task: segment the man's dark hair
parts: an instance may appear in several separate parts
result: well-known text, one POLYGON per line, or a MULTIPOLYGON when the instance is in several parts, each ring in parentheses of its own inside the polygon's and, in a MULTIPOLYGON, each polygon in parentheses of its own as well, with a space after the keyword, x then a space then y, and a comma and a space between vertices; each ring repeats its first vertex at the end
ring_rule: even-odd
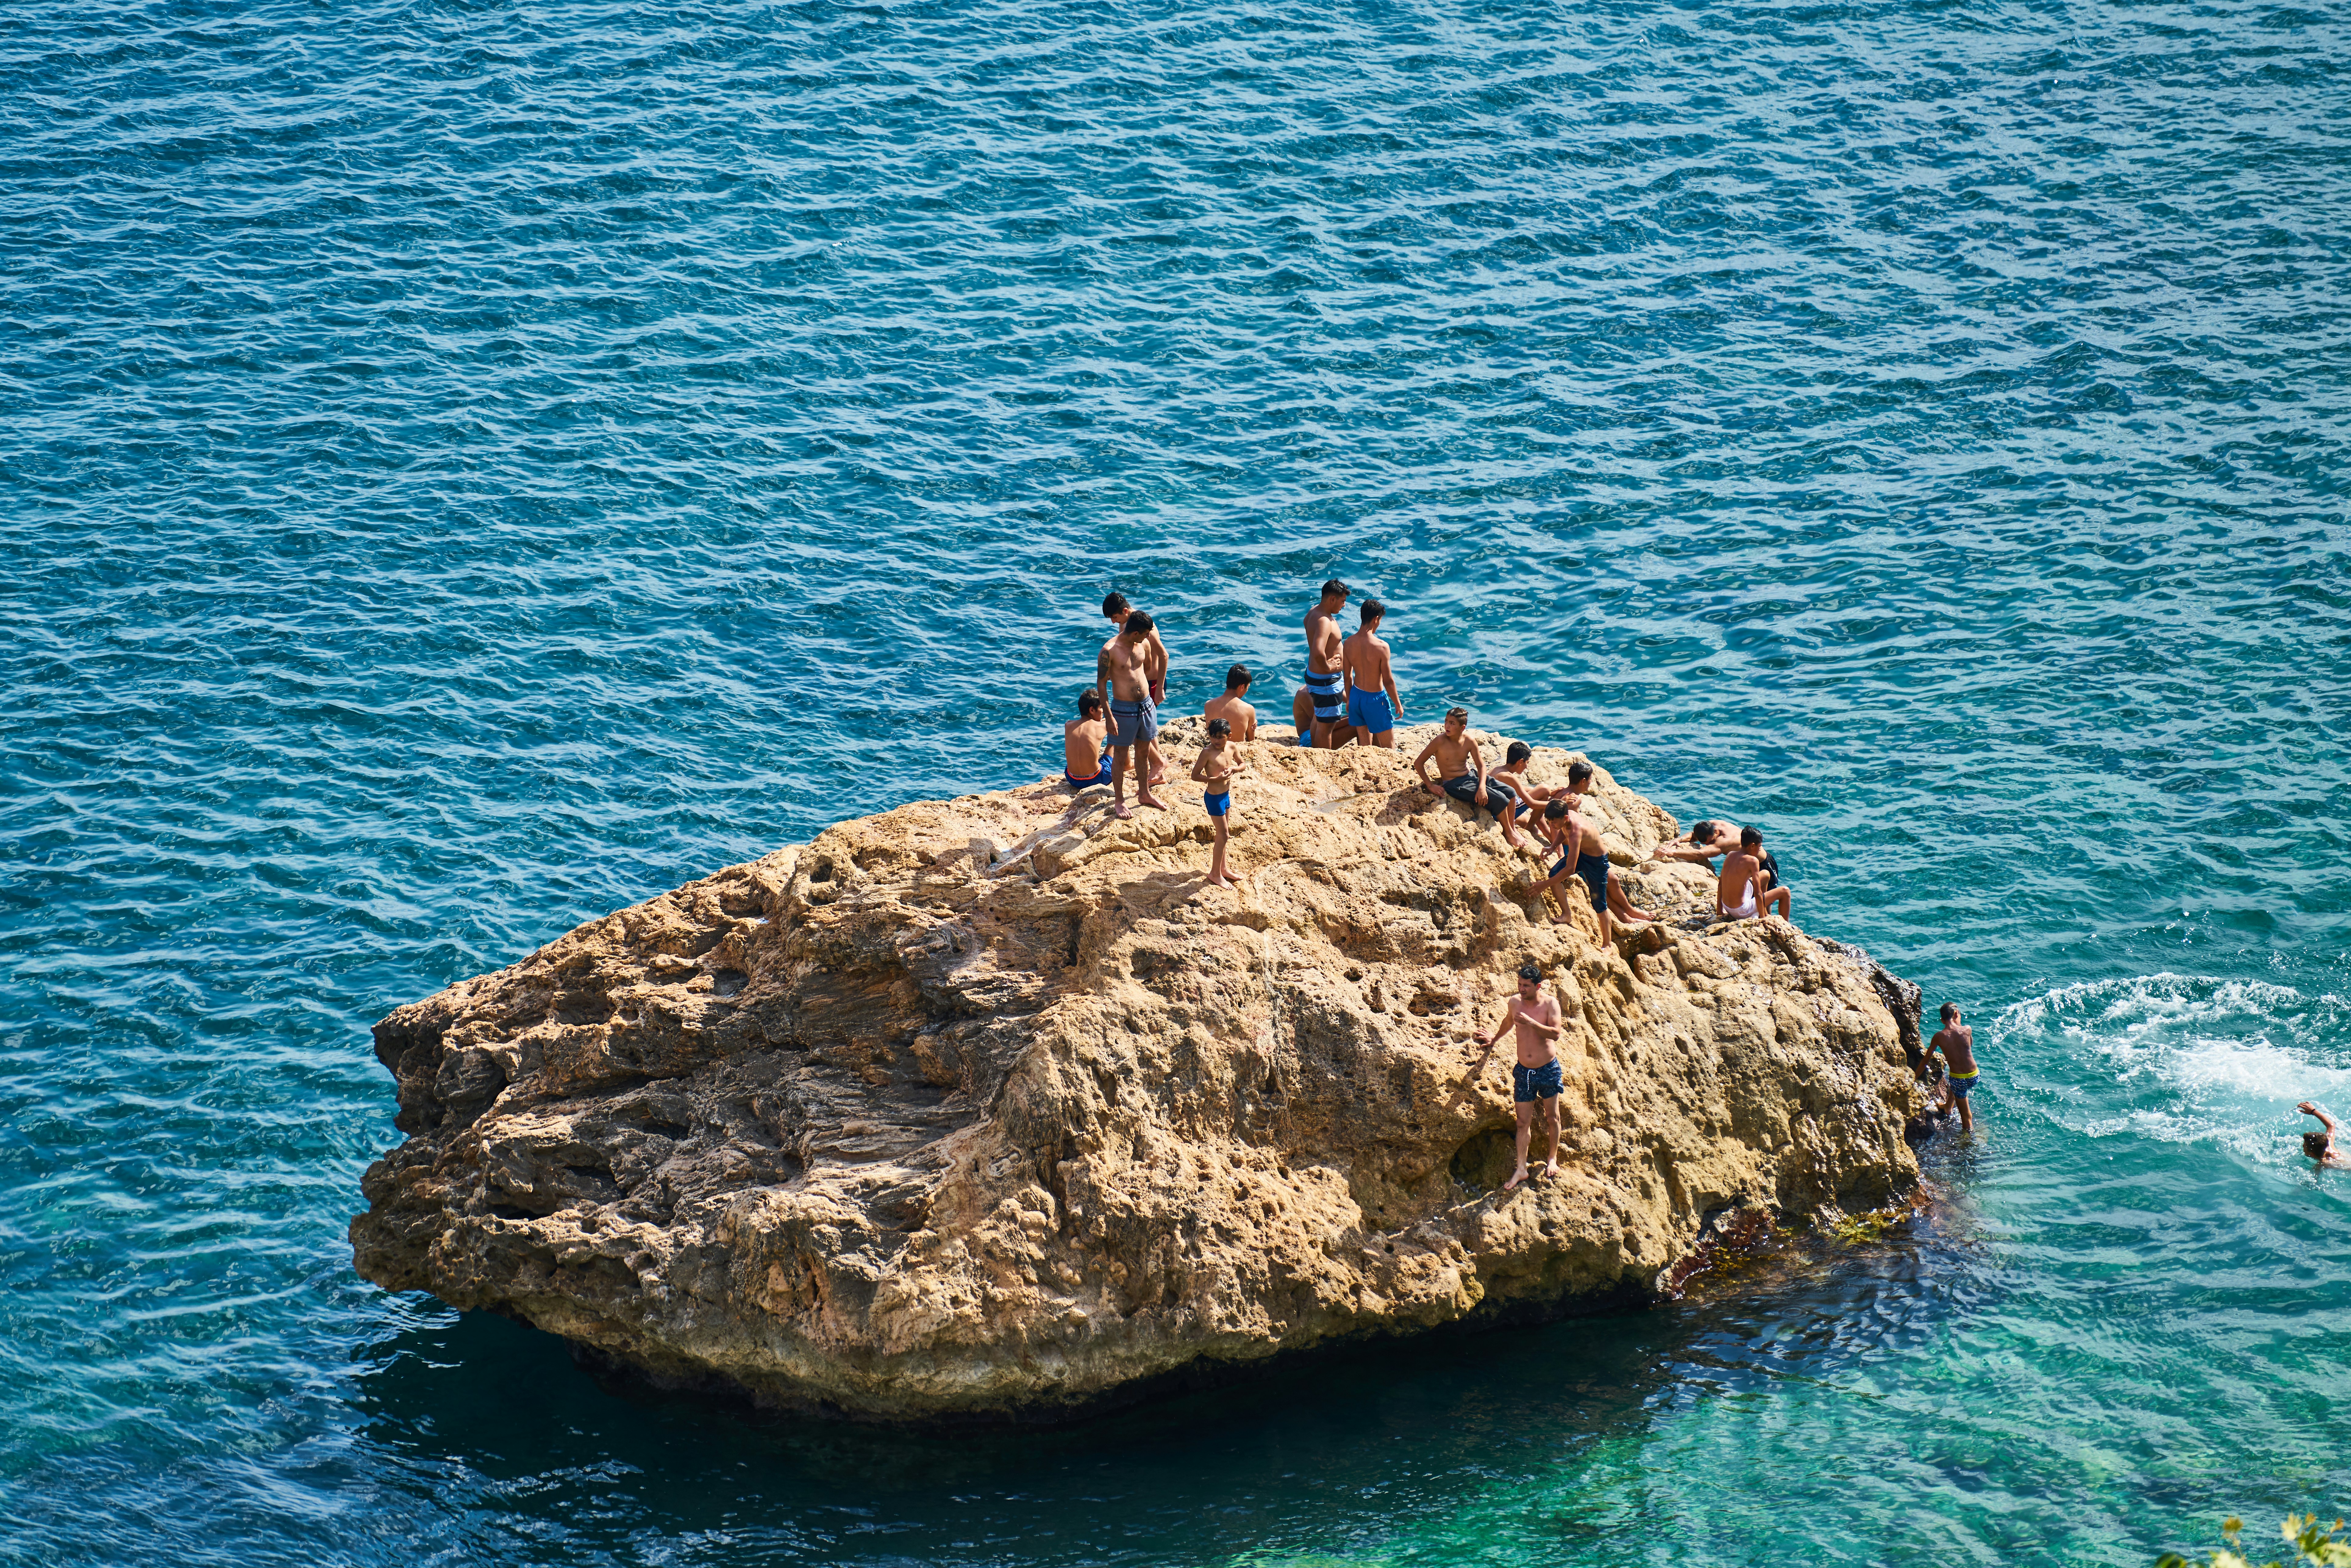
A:
POLYGON ((1226 688, 1228 692, 1246 687, 1251 684, 1253 676, 1245 664, 1237 664, 1228 670, 1226 680, 1226 688))
POLYGON ((1135 611, 1128 616, 1123 626, 1123 632, 1128 634, 1150 632, 1155 629, 1155 623, 1146 612, 1135 611))
POLYGON ((1091 715, 1101 708, 1103 702, 1100 694, 1095 688, 1088 688, 1081 692, 1078 700, 1078 712, 1081 717, 1091 715))
POLYGON ((1571 764, 1569 770, 1569 779, 1571 784, 1580 784, 1593 776, 1595 768, 1587 761, 1579 760, 1571 764))
POLYGON ((1571 807, 1564 799, 1553 799, 1546 806, 1544 815, 1548 820, 1562 820, 1570 814, 1571 807))
POLYGON ((1106 595, 1102 602, 1102 612, 1105 617, 1120 616, 1128 612, 1131 607, 1125 597, 1120 592, 1113 591, 1106 595))
POLYGON ((1364 601, 1360 608, 1360 623, 1367 627, 1384 617, 1386 608, 1383 602, 1375 599, 1370 599, 1364 601))
POLYGON ((1955 1003, 1946 1001, 1940 1008, 1940 1018, 1944 1023, 1949 1024, 1958 1019, 1961 1011, 1955 1003))
POLYGON ((2305 1132, 2302 1136, 2302 1146, 2305 1155, 2314 1159, 2323 1159, 2327 1152, 2329 1137, 2325 1132, 2305 1132))
POLYGON ((1351 591, 1345 584, 1337 579, 1328 580, 1322 586, 1321 591, 1322 599, 1338 598, 1343 600, 1351 591))
POLYGON ((1763 841, 1763 834, 1760 829, 1749 824, 1740 830, 1740 842, 1742 850, 1751 849, 1763 841))
POLYGON ((1540 968, 1531 962, 1520 966, 1517 972, 1519 979, 1539 983, 1542 977, 1540 968))
POLYGON ((1506 766, 1515 766, 1522 761, 1530 759, 1531 756, 1531 748, 1525 742, 1514 742, 1509 746, 1506 756, 1506 766))
POLYGON ((1701 844, 1709 842, 1716 837, 1719 825, 1712 820, 1701 820, 1691 827, 1689 837, 1692 844, 1701 844))
POLYGON ((1210 737, 1224 737, 1229 736, 1231 727, 1228 720, 1219 717, 1209 721, 1207 727, 1207 732, 1210 737))

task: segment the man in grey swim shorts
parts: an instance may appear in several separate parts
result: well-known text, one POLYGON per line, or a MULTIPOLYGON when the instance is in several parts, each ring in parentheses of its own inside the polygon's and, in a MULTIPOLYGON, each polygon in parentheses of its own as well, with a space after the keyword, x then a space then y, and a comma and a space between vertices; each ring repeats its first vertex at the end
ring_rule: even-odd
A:
MULTIPOLYGON (((1122 819, 1133 817, 1123 799, 1127 772, 1144 762, 1157 736, 1156 715, 1150 685, 1151 663, 1147 646, 1155 626, 1145 612, 1132 612, 1119 635, 1104 645, 1098 658, 1096 690, 1107 689, 1113 757, 1113 814, 1122 819)), ((1152 794, 1148 772, 1137 774, 1136 804, 1154 809, 1165 809, 1152 794)))

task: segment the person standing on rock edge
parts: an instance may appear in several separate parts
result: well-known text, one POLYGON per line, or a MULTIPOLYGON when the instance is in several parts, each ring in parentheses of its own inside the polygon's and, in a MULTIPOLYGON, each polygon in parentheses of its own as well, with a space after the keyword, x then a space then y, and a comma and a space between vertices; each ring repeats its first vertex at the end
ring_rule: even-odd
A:
POLYGON ((1227 862, 1232 780, 1249 770, 1234 758, 1230 721, 1222 716, 1207 721, 1208 742, 1196 758, 1190 778, 1205 786, 1204 805, 1210 817, 1214 831, 1212 866, 1204 885, 1235 887, 1238 880, 1230 873, 1227 862))
MULTIPOLYGON (((1157 730, 1155 709, 1150 693, 1147 642, 1154 629, 1149 615, 1136 611, 1130 615, 1122 632, 1104 645, 1098 659, 1096 691, 1108 690, 1114 747, 1113 775, 1113 815, 1123 820, 1133 817, 1123 800, 1127 776, 1155 746, 1157 730)), ((1147 772, 1138 776, 1136 803, 1153 809, 1165 809, 1151 793, 1152 779, 1147 772)))
MULTIPOLYGON (((1170 656, 1155 626, 1147 641, 1149 698, 1155 709, 1164 705, 1170 656)), ((1102 601, 1102 614, 1113 626, 1113 642, 1123 633, 1126 622, 1134 612, 1123 595, 1113 591, 1102 601)), ((1156 740, 1155 726, 1154 737, 1147 747, 1145 777, 1149 785, 1157 785, 1166 779, 1166 759, 1156 740)))
POLYGON ((1224 692, 1220 696, 1211 699, 1204 706, 1203 717, 1210 721, 1226 720, 1231 727, 1233 740, 1238 743, 1252 742, 1256 739, 1257 709, 1245 699, 1254 677, 1245 665, 1237 664, 1228 670, 1224 692))
POLYGON ((1960 1009, 1948 1001, 1940 1008, 1941 1029, 1932 1036, 1926 1055, 1930 1060, 1938 1051, 1949 1066, 1945 1086, 1958 1110, 1962 1132, 1972 1132, 1971 1092, 1980 1081, 1980 1070, 1973 1054, 1971 1030, 1961 1022, 1960 1009))
POLYGON ((1395 725, 1404 711, 1393 674, 1389 647, 1377 634, 1385 607, 1377 600, 1366 600, 1362 607, 1359 631, 1343 643, 1342 673, 1347 687, 1346 721, 1358 743, 1393 750, 1395 725))
POLYGON ((1553 1045, 1563 1030, 1557 999, 1541 991, 1541 971, 1531 963, 1518 969, 1518 994, 1506 1004, 1504 1015, 1472 1069, 1472 1081, 1480 1073, 1503 1033, 1515 1028, 1517 1061, 1513 1070, 1513 1100, 1516 1115, 1515 1169, 1501 1190, 1512 1191, 1529 1178, 1528 1159, 1532 1124, 1539 1114, 1546 1134, 1548 1152, 1541 1177, 1556 1176, 1562 1132, 1559 1104, 1564 1076, 1553 1045))
POLYGON ((1343 634, 1336 618, 1351 591, 1335 578, 1323 583, 1319 602, 1304 616, 1303 626, 1307 646, 1304 684, 1311 700, 1311 728, 1300 730, 1301 745, 1333 750, 1343 743, 1345 710, 1341 658, 1343 634))

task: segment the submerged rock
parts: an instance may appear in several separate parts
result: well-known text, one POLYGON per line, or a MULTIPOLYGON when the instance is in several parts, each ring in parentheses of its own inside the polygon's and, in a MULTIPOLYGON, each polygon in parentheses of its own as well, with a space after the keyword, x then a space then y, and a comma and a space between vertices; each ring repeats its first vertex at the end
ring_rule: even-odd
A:
MULTIPOLYGON (((1886 1202, 1917 1180, 1903 1126, 1919 1104, 1902 1047, 1917 1038, 1916 996, 1870 961, 1776 920, 1717 925, 1703 868, 1639 863, 1674 822, 1601 773, 1595 802, 1629 893, 1663 919, 1603 948, 1581 898, 1556 926, 1533 894, 1543 868, 1505 847, 1492 821, 1412 788, 1405 750, 1316 753, 1260 742, 1236 799, 1232 855, 1243 889, 1203 889, 1210 830, 1196 788, 1178 784, 1196 737, 1170 729, 1171 810, 1112 820, 1107 792, 1042 783, 864 818, 580 927, 517 964, 400 1009, 375 1028, 377 1054, 397 1078, 404 1143, 369 1170, 351 1236, 358 1270, 381 1285, 515 1316, 667 1384, 735 1387, 762 1401, 888 1420, 1051 1418, 1328 1342, 1657 1294, 1722 1234, 1886 1202), (1541 964, 1565 1014, 1562 1175, 1504 1194, 1511 1156, 1510 1041, 1471 1072, 1524 960, 1541 964)), ((1562 784, 1570 753, 1538 750, 1533 779, 1562 784)))

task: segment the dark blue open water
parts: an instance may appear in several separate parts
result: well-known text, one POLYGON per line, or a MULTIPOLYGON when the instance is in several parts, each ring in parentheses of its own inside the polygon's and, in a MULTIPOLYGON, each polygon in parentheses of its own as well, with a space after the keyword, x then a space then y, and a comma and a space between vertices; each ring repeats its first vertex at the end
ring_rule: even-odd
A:
POLYGON ((205 1564, 2139 1563, 2238 1512, 2351 1505, 2350 1183, 2296 1160, 2291 1104, 2312 1093, 2351 1111, 2346 422, 2351 411, 2351 28, 2342 9, 2242 3, 1038 4, 761 6, 19 0, 0 16, 0 1562, 205 1564), (359 1283, 341 1237, 363 1164, 395 1139, 370 1021, 601 913, 866 810, 1040 773, 1113 583, 1163 616, 1187 703, 1236 655, 1288 674, 1311 588, 1332 571, 1388 599, 1405 701, 1591 750, 1672 810, 1768 823, 1813 927, 1864 943, 1979 1020, 1986 1138, 1931 1157, 1944 1207, 1917 1235, 1649 1315, 1364 1354, 1065 1433, 952 1442, 775 1423, 602 1391, 545 1339, 359 1283))

